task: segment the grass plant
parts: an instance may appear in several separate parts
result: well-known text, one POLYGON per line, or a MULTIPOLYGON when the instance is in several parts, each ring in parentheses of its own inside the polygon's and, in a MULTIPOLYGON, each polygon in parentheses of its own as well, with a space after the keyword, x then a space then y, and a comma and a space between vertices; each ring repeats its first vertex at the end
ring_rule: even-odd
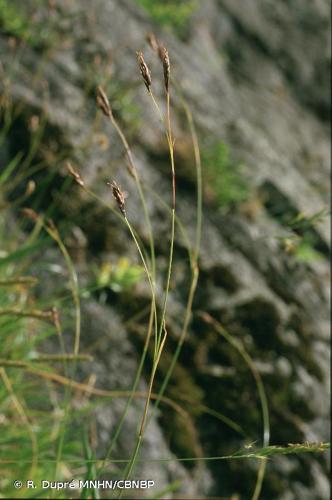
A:
MULTIPOLYGON (((192 416, 185 408, 193 402, 189 395, 179 396, 180 402, 169 397, 167 390, 189 333, 199 276, 199 260, 202 235, 202 163, 198 135, 192 113, 175 75, 171 73, 171 64, 168 52, 156 39, 149 39, 159 61, 164 87, 163 102, 154 92, 153 78, 141 51, 137 53, 139 69, 147 91, 147 99, 160 120, 167 143, 170 169, 170 201, 154 192, 139 171, 126 133, 112 111, 112 104, 101 85, 97 89, 97 105, 117 135, 126 155, 128 172, 134 180, 148 239, 146 247, 127 214, 126 198, 120 186, 112 179, 108 184, 115 203, 106 200, 88 186, 82 174, 70 162, 66 164, 68 173, 79 187, 95 202, 106 206, 125 227, 137 252, 140 275, 142 270, 149 286, 150 301, 139 318, 145 329, 143 349, 131 387, 121 390, 111 390, 97 387, 90 381, 78 381, 80 363, 89 363, 93 373, 93 355, 81 351, 81 296, 94 290, 80 286, 77 272, 60 227, 51 220, 48 213, 41 214, 30 208, 20 209, 28 204, 32 194, 40 188, 33 180, 28 181, 23 194, 12 197, 14 189, 41 168, 36 158, 42 139, 45 116, 27 151, 17 153, 0 172, 0 389, 0 424, 5 429, 0 435, 0 465, 3 470, 0 486, 0 494, 16 497, 17 493, 13 486, 14 479, 38 481, 45 478, 61 480, 67 476, 99 479, 116 464, 123 479, 131 479, 136 467, 144 461, 166 463, 174 460, 196 464, 227 460, 259 460, 255 489, 250 498, 257 500, 261 497, 267 462, 280 455, 325 452, 330 443, 298 443, 281 446, 270 445, 270 420, 268 402, 262 378, 248 350, 216 320, 206 313, 199 314, 209 327, 235 349, 254 378, 261 408, 262 424, 261 445, 244 448, 222 455, 204 456, 202 447, 197 447, 195 457, 160 457, 148 460, 140 455, 141 447, 156 409, 165 405, 178 415, 184 427, 197 434, 192 416), (196 225, 194 238, 189 237, 185 226, 176 212, 177 199, 175 153, 175 140, 172 122, 172 104, 175 93, 184 111, 191 140, 196 176, 196 225), (169 339, 169 309, 177 227, 187 252, 190 271, 184 314, 175 347, 160 387, 156 391, 156 380, 169 339), (47 248, 56 248, 64 264, 67 282, 60 290, 54 289, 54 297, 42 297, 34 290, 43 285, 30 271, 32 264, 47 248), (111 436, 106 453, 100 459, 89 435, 94 408, 103 402, 111 403, 115 398, 124 399, 123 410, 111 436), (166 273, 159 269, 156 255, 156 239, 147 201, 149 195, 169 220, 168 248, 166 273), (129 457, 116 458, 115 451, 134 399, 142 402, 136 435, 132 435, 132 451, 129 457), (138 389, 147 365, 149 352, 153 352, 145 390, 138 389), (18 229, 8 228, 7 217, 10 211, 16 214, 18 229), (43 352, 45 339, 51 339, 58 352, 43 352), (71 348, 66 347, 64 331, 70 334, 71 348), (160 293, 157 282, 162 284, 160 293)), ((242 425, 201 403, 196 409, 222 422, 244 439, 246 432, 242 425)), ((6 108, 1 116, 4 127, 0 137, 3 141, 13 124, 13 109, 6 108)), ((243 201, 242 185, 236 184, 231 200, 224 200, 226 204, 243 201)), ((85 488, 79 493, 81 498, 99 498, 99 490, 85 488)), ((176 481, 155 495, 159 498, 178 489, 180 484, 176 481)), ((53 491, 41 492, 53 498, 69 498, 66 492, 53 491)), ((216 157, 228 165, 228 157, 223 148, 217 148, 216 157)), ((24 488, 19 493, 21 498, 32 498, 34 492, 24 488)), ((124 493, 122 489, 113 493, 120 499, 124 493)), ((106 283, 101 280, 93 288, 103 287, 106 283)), ((17 29, 26 29, 20 23, 17 29)))

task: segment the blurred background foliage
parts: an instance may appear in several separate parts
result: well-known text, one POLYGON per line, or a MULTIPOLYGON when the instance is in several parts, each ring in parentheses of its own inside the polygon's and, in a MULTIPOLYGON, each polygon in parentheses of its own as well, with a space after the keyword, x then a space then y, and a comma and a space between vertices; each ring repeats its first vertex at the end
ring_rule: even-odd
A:
POLYGON ((221 142, 202 150, 202 158, 205 169, 205 178, 208 185, 212 186, 218 205, 224 209, 233 207, 240 203, 248 200, 251 192, 250 184, 245 180, 245 165, 232 159, 229 149, 225 143, 221 142))
POLYGON ((156 23, 173 30, 179 35, 183 35, 193 14, 197 11, 198 5, 198 0, 165 0, 167 1, 159 0, 135 0, 136 3, 142 6, 156 23))

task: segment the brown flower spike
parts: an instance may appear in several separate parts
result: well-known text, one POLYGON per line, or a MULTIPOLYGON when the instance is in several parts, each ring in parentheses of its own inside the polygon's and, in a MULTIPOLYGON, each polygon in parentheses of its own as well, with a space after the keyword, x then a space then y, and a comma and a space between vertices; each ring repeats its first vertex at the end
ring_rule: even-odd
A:
POLYGON ((152 49, 153 51, 158 52, 160 46, 159 42, 156 37, 153 33, 148 33, 146 36, 146 40, 152 49))
POLYGON ((143 53, 141 52, 137 52, 137 58, 139 65, 140 71, 143 78, 143 80, 148 91, 149 93, 151 86, 152 82, 151 75, 150 71, 144 59, 143 53))
POLYGON ((114 197, 120 210, 124 217, 126 217, 125 206, 125 196, 124 194, 114 180, 112 182, 108 182, 107 184, 112 190, 113 197, 114 197))
POLYGON ((170 70, 170 63, 168 51, 164 46, 162 49, 161 47, 159 53, 163 65, 164 77, 165 87, 167 93, 169 90, 170 70))
POLYGON ((96 90, 97 90, 96 101, 97 105, 101 110, 105 116, 110 117, 112 112, 111 109, 106 93, 104 91, 101 86, 98 86, 96 90))
POLYGON ((22 208, 21 211, 22 215, 30 219, 35 222, 39 219, 39 217, 37 213, 32 209, 28 208, 22 208))
POLYGON ((66 165, 65 165, 70 175, 74 178, 75 182, 81 186, 82 187, 84 187, 84 182, 80 175, 77 171, 75 171, 70 162, 66 162, 66 165))

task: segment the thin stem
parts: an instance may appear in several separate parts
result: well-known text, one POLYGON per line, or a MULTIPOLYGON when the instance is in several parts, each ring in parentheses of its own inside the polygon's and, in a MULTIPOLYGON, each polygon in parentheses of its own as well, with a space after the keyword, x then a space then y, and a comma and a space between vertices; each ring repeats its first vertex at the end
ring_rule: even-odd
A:
MULTIPOLYGON (((183 224, 181 220, 175 212, 175 222, 183 239, 188 255, 189 260, 191 268, 193 265, 193 253, 191 247, 191 243, 189 238, 188 233, 183 224)), ((151 187, 147 186, 146 189, 171 216, 172 210, 169 206, 151 187)))
POLYGON ((79 292, 79 287, 77 274, 74 267, 70 256, 57 230, 50 229, 49 227, 44 224, 44 226, 49 235, 55 240, 59 247, 61 252, 65 258, 66 264, 70 274, 70 279, 72 295, 75 308, 75 333, 73 354, 77 356, 79 352, 80 339, 81 323, 81 312, 79 292))
MULTIPOLYGON (((135 234, 131 225, 126 217, 124 217, 125 222, 135 243, 146 273, 150 286, 152 299, 151 308, 154 315, 155 331, 157 335, 158 322, 156 304, 155 285, 154 287, 153 279, 148 268, 146 261, 143 255, 142 251, 135 234)), ((150 332, 148 332, 148 338, 150 338, 150 332)), ((153 322, 151 322, 150 325, 152 327, 153 322)))
POLYGON ((7 286, 13 286, 17 285, 28 286, 34 286, 38 283, 38 279, 36 277, 30 276, 20 276, 22 277, 13 278, 9 278, 5 280, 0 280, 0 286, 6 287, 7 286))
MULTIPOLYGON (((216 456, 210 456, 206 457, 202 456, 192 457, 178 457, 174 456, 166 458, 138 459, 137 461, 141 463, 155 463, 188 462, 206 462, 226 460, 241 460, 245 459, 266 460, 266 458, 281 455, 297 455, 300 453, 323 453, 331 448, 331 442, 306 442, 302 443, 291 444, 287 446, 282 446, 272 445, 265 448, 257 449, 250 453, 236 452, 230 455, 216 456)), ((88 463, 98 463, 101 459, 89 459, 83 458, 79 459, 71 458, 66 459, 66 463, 86 465, 88 463)), ((124 464, 129 462, 129 459, 123 458, 125 459, 111 459, 112 464, 124 464)), ((0 464, 14 464, 18 461, 9 459, 0 459, 0 464)), ((51 459, 43 458, 43 463, 51 463, 55 460, 51 459)), ((30 460, 22 459, 19 463, 30 463, 30 460)))
MULTIPOLYGON (((160 322, 158 335, 156 339, 156 344, 152 372, 150 378, 148 396, 145 405, 140 428, 134 450, 125 472, 125 479, 128 479, 133 469, 143 438, 152 389, 157 368, 166 338, 165 320, 170 284, 172 268, 175 233, 175 217, 176 195, 175 170, 174 153, 170 115, 170 94, 168 90, 166 94, 167 102, 167 120, 166 135, 168 143, 171 163, 172 187, 172 206, 171 227, 170 250, 167 277, 164 300, 160 322), (165 333, 164 337, 162 339, 162 331, 164 327, 165 333)), ((158 105, 150 89, 149 94, 153 101, 162 120, 164 121, 158 105)), ((118 498, 120 499, 122 495, 122 491, 121 491, 118 498)))
MULTIPOLYGON (((120 222, 123 222, 123 217, 119 210, 114 208, 110 203, 108 203, 95 193, 87 187, 85 185, 83 188, 86 193, 96 200, 102 205, 104 206, 112 212, 117 218, 120 222)), ((137 232, 133 229, 136 238, 139 244, 146 259, 148 258, 143 244, 137 232)))
POLYGON ((91 361, 93 357, 87 354, 83 354, 75 355, 69 354, 67 355, 38 355, 40 356, 26 361, 24 360, 12 360, 0 359, 0 367, 4 367, 4 366, 8 367, 23 368, 31 366, 35 363, 54 362, 73 362, 78 360, 81 361, 91 361))
POLYGON ((145 259, 140 246, 131 225, 128 220, 127 217, 124 217, 125 222, 134 241, 141 259, 144 268, 150 285, 152 298, 152 303, 155 316, 155 322, 157 319, 156 304, 155 291, 154 282, 153 284, 152 278, 145 259))
POLYGON ((142 186, 138 172, 135 164, 133 158, 129 144, 121 128, 111 112, 109 116, 110 121, 116 130, 122 142, 126 152, 134 177, 144 212, 145 221, 147 226, 149 237, 150 250, 151 258, 151 272, 153 280, 155 280, 155 250, 153 232, 151 222, 146 203, 145 197, 143 191, 142 186))
POLYGON ((147 414, 149 403, 151 396, 153 384, 157 368, 165 343, 167 335, 167 332, 164 325, 164 329, 165 333, 162 341, 160 347, 155 363, 154 363, 150 381, 148 392, 148 397, 146 401, 144 411, 139 433, 142 437, 143 436, 147 414))
POLYGON ((5 368, 1 367, 0 370, 0 375, 5 386, 7 390, 11 397, 13 403, 22 421, 26 426, 30 437, 31 443, 32 458, 31 463, 30 477, 34 477, 38 462, 38 445, 36 437, 33 429, 27 416, 23 406, 20 402, 16 395, 12 385, 11 381, 6 372, 5 368))
MULTIPOLYGON (((196 230, 195 245, 192 252, 188 245, 188 252, 190 261, 192 277, 185 313, 184 321, 180 337, 178 342, 168 370, 159 392, 161 396, 165 393, 165 391, 173 372, 184 342, 189 326, 192 314, 192 309, 194 297, 197 286, 199 275, 198 259, 200 251, 202 224, 202 169, 200 152, 197 134, 191 112, 189 107, 182 95, 180 94, 182 104, 184 108, 189 126, 193 146, 196 170, 197 190, 196 230)), ((186 232, 181 223, 180 228, 183 233, 186 241, 187 241, 187 237, 186 232)), ((159 402, 157 399, 155 406, 156 409, 159 405, 159 402)))
MULTIPOLYGON (((127 155, 127 156, 140 198, 143 209, 146 225, 148 230, 150 250, 151 266, 151 274, 155 289, 156 268, 154 239, 153 232, 151 222, 140 178, 137 168, 134 162, 133 156, 129 144, 123 131, 119 124, 111 111, 108 118, 116 130, 122 142, 127 155)), ((158 326, 157 317, 155 313, 155 324, 156 344, 157 346, 157 338, 158 326)), ((147 339, 150 339, 150 332, 148 331, 147 339)), ((152 325, 150 322, 149 324, 152 329, 152 325)), ((153 308, 153 304, 151 304, 151 308, 153 308)))
MULTIPOLYGON (((264 386, 260 375, 252 359, 241 343, 226 331, 224 327, 207 313, 201 313, 202 319, 207 323, 213 326, 215 331, 226 339, 239 353, 249 368, 255 380, 260 400, 263 424, 263 441, 264 447, 268 447, 270 438, 270 428, 268 404, 264 386)), ((266 465, 266 458, 264 458, 261 463, 259 468, 254 492, 251 500, 258 500, 259 498, 265 473, 266 465)))
MULTIPOLYGON (((77 357, 79 353, 80 336, 81 326, 81 314, 78 279, 77 275, 70 256, 64 244, 56 227, 51 223, 47 224, 43 221, 43 227, 49 235, 57 244, 65 260, 70 277, 70 282, 72 295, 75 308, 75 328, 74 347, 73 352, 74 356, 73 373, 75 375, 77 367, 77 357)), ((62 425, 62 429, 58 445, 56 457, 56 464, 54 474, 54 478, 56 481, 60 461, 63 449, 65 434, 65 424, 69 414, 71 388, 70 386, 66 388, 64 399, 65 403, 64 404, 65 410, 62 425)), ((66 360, 65 363, 65 370, 67 370, 66 360)), ((62 335, 60 335, 60 343, 62 340, 62 335)), ((54 497, 54 489, 51 496, 54 497)), ((63 342, 62 345, 64 349, 63 342)))
POLYGON ((203 213, 202 204, 202 168, 200 151, 198 139, 196 130, 191 111, 185 99, 181 95, 181 101, 185 111, 191 135, 194 153, 196 170, 197 193, 196 220, 196 234, 193 260, 197 263, 200 251, 201 240, 202 226, 202 217, 203 213))
POLYGON ((143 369, 144 364, 148 351, 148 347, 151 336, 153 325, 153 318, 154 312, 151 306, 150 310, 150 314, 148 332, 145 342, 143 351, 138 369, 135 378, 130 395, 128 399, 124 410, 119 421, 118 425, 108 450, 100 468, 97 473, 97 477, 100 477, 105 468, 107 460, 109 459, 119 436, 126 416, 128 412, 130 406, 135 394, 143 369))
POLYGON ((148 350, 148 345, 150 340, 153 327, 155 323, 155 333, 157 338, 158 327, 158 323, 156 306, 155 287, 154 281, 155 269, 154 244, 152 230, 143 192, 137 171, 134 165, 130 149, 125 137, 121 129, 114 119, 112 122, 119 134, 125 147, 130 163, 135 173, 135 177, 140 194, 142 203, 145 208, 145 216, 149 227, 150 239, 150 247, 152 255, 151 261, 152 263, 152 269, 151 274, 146 262, 141 245, 138 240, 138 235, 136 235, 131 225, 126 217, 124 218, 120 215, 118 211, 106 203, 92 191, 85 187, 83 187, 86 192, 108 207, 122 220, 124 219, 137 248, 147 276, 149 281, 152 297, 149 326, 144 349, 136 375, 131 393, 129 393, 129 398, 126 405, 113 438, 110 446, 106 454, 106 458, 98 472, 98 477, 104 469, 106 459, 109 457, 115 445, 122 428, 123 423, 128 411, 142 372, 144 363, 148 350))
MULTIPOLYGON (((166 134, 169 150, 171 166, 172 190, 172 202, 171 225, 170 247, 166 286, 161 318, 159 327, 157 349, 156 351, 158 352, 161 340, 162 330, 166 315, 171 276, 172 271, 175 233, 175 219, 176 197, 176 180, 175 171, 174 150, 170 114, 170 94, 169 90, 166 94, 167 107, 166 128, 166 134)), ((149 94, 157 110, 158 114, 162 117, 162 121, 164 122, 159 106, 151 90, 149 94)))
POLYGON ((33 310, 23 310, 16 308, 1 308, 0 311, 0 316, 10 316, 25 317, 29 317, 46 321, 53 321, 53 312, 51 311, 33 310))
POLYGON ((168 128, 168 124, 166 119, 165 121, 165 118, 162 112, 161 111, 160 107, 152 92, 152 90, 150 90, 149 95, 150 96, 157 111, 158 117, 159 115, 160 120, 164 127, 166 131, 167 134, 168 132, 167 133, 168 128))
MULTIPOLYGON (((26 372, 41 378, 57 383, 66 387, 73 388, 88 394, 92 394, 96 396, 108 398, 128 398, 132 393, 132 391, 124 390, 109 390, 96 388, 87 384, 81 383, 67 377, 60 375, 60 374, 42 370, 31 367, 27 367, 26 372)), ((184 419, 188 422, 190 421, 190 416, 178 403, 167 397, 163 397, 162 402, 170 407, 180 415, 184 419)), ((136 391, 133 395, 134 398, 142 399, 146 399, 148 392, 136 391)), ((155 393, 151 393, 151 399, 156 400, 159 396, 155 393)))
MULTIPOLYGON (((146 399, 143 414, 139 431, 135 448, 130 460, 127 466, 124 480, 127 480, 129 478, 135 464, 141 444, 143 439, 148 410, 152 392, 152 389, 156 372, 159 363, 160 357, 164 347, 167 335, 167 332, 164 326, 165 333, 162 341, 155 361, 153 365, 152 373, 150 379, 148 391, 148 395, 146 399)), ((122 489, 118 497, 120 499, 123 493, 122 489)))

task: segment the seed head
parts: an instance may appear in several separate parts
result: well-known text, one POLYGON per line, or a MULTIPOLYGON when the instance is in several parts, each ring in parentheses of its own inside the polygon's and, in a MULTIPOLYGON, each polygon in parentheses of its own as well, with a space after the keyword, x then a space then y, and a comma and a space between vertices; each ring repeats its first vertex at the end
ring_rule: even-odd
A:
POLYGON ((144 59, 143 53, 141 52, 137 52, 137 58, 141 74, 143 78, 143 80, 148 91, 149 93, 151 86, 152 82, 151 75, 150 71, 144 59))
POLYGON ((39 218, 38 214, 32 209, 30 208, 23 208, 21 211, 22 215, 26 217, 31 219, 32 221, 36 222, 39 218))
POLYGON ((159 52, 160 56, 163 66, 164 76, 164 80, 166 91, 167 93, 169 90, 170 70, 170 63, 168 51, 165 47, 159 49, 159 52))
POLYGON ((77 171, 75 171, 70 162, 66 162, 66 165, 65 165, 70 175, 74 178, 75 182, 81 186, 82 187, 84 187, 84 182, 80 175, 77 171))
POLYGON ((111 109, 106 93, 104 91, 101 86, 97 86, 96 101, 98 107, 99 107, 105 116, 110 117, 112 112, 111 109))
POLYGON ((32 180, 30 180, 27 184, 25 194, 26 197, 30 196, 35 190, 36 188, 36 183, 32 180))
POLYGON ((159 42, 156 37, 153 33, 148 33, 146 36, 146 40, 152 49, 153 51, 158 52, 160 46, 159 42))
POLYGON ((113 197, 114 197, 119 208, 124 217, 126 217, 125 206, 125 196, 124 194, 114 180, 112 182, 108 182, 107 184, 112 190, 113 197))

